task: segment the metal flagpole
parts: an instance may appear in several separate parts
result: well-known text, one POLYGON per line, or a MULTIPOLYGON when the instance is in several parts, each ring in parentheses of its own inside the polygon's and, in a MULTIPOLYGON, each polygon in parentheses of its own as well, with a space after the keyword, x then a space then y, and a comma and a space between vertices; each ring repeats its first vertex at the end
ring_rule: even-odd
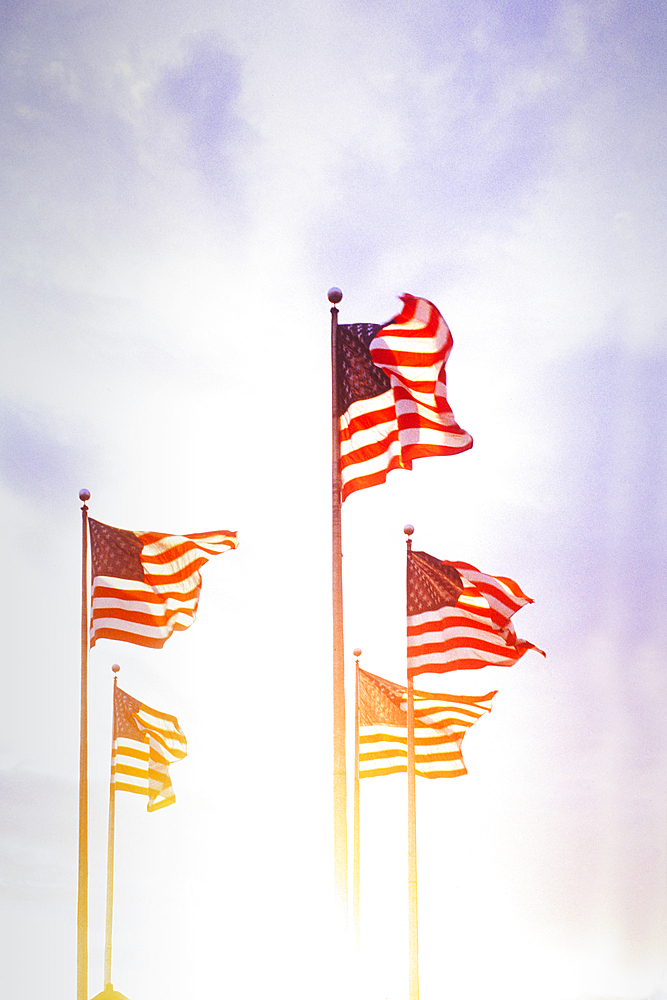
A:
POLYGON ((358 966, 360 943, 360 811, 359 778, 359 736, 360 714, 359 675, 359 658, 363 650, 357 647, 352 651, 355 658, 355 731, 354 800, 353 880, 353 921, 357 960, 358 966))
MULTIPOLYGON (((416 816, 415 773, 414 699, 412 676, 407 677, 407 767, 408 789, 408 895, 409 917, 408 940, 409 962, 409 1000, 419 1000, 418 924, 417 871, 416 816)), ((406 525, 404 529, 406 536, 408 566, 412 547, 411 535, 414 531, 413 525, 406 525)))
POLYGON ((345 738, 345 704, 341 527, 341 506, 340 431, 337 374, 337 305, 342 299, 342 292, 337 288, 330 288, 328 298, 331 304, 332 422, 332 605, 333 627, 333 784, 334 828, 334 876, 335 894, 344 933, 347 929, 348 901, 347 801, 345 738))
POLYGON ((81 674, 80 697, 80 762, 79 787, 78 888, 77 915, 77 1000, 87 1000, 88 956, 88 788, 87 765, 87 697, 88 637, 88 577, 87 570, 88 548, 88 508, 85 502, 90 499, 90 491, 83 489, 79 493, 79 498, 82 502, 82 592, 81 615, 81 674))
POLYGON ((115 789, 114 756, 116 733, 116 703, 117 675, 120 669, 119 664, 115 664, 111 667, 114 674, 112 721, 109 808, 108 829, 107 873, 105 944, 104 975, 104 989, 112 991, 111 978, 112 936, 113 901, 114 867, 115 827, 115 789))

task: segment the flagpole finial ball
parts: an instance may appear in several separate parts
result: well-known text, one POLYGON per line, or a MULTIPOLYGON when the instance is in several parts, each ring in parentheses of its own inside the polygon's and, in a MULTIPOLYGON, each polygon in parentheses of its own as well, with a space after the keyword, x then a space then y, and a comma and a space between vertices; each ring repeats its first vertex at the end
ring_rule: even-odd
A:
POLYGON ((410 524, 406 524, 404 527, 404 532, 407 536, 411 536, 414 532, 414 527, 410 524))
POLYGON ((353 654, 356 659, 357 659, 361 656, 362 652, 361 648, 357 647, 353 650, 353 654))
POLYGON ((343 293, 340 289, 336 287, 331 287, 328 292, 328 300, 333 304, 337 304, 341 301, 343 297, 343 293))
POLYGON ((91 495, 89 490, 84 488, 79 491, 79 499, 86 503, 89 500, 91 495))
POLYGON ((118 664, 113 664, 111 669, 114 673, 118 673, 120 670, 120 665, 118 664))

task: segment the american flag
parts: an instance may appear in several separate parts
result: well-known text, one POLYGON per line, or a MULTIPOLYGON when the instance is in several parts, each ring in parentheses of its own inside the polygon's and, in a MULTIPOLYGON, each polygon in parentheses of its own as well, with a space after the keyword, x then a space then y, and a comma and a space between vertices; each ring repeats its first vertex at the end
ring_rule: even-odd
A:
POLYGON ((482 668, 487 665, 512 666, 529 648, 546 655, 530 643, 517 637, 511 618, 515 612, 532 601, 512 579, 484 574, 468 563, 440 561, 426 553, 409 551, 407 581, 407 632, 408 676, 414 676, 421 673, 440 673, 453 670, 482 668), (459 578, 461 588, 455 600, 437 593, 453 580, 453 573, 459 578))
MULTIPOLYGON (((466 731, 485 713, 490 711, 495 691, 479 696, 465 696, 414 691, 415 721, 415 773, 427 778, 456 777, 467 773, 461 753, 461 743, 466 731)), ((407 691, 405 687, 359 669, 359 777, 382 775, 407 771, 407 691)))
POLYGON ((453 345, 451 333, 442 316, 429 301, 406 294, 402 297, 403 311, 386 325, 356 324, 338 326, 337 375, 337 412, 340 417, 342 499, 354 492, 384 482, 389 471, 396 468, 411 469, 414 458, 458 454, 472 447, 472 437, 459 427, 447 401, 445 365, 453 345))
POLYGON ((175 717, 156 711, 138 701, 116 686, 114 693, 114 723, 112 765, 112 785, 114 789, 148 795, 147 810, 152 811, 172 804, 175 800, 169 772, 169 764, 184 758, 187 751, 186 739, 175 717))
POLYGON ((136 532, 115 528, 89 518, 92 568, 91 625, 91 648, 100 637, 121 640, 148 647, 161 648, 173 631, 186 629, 195 620, 201 586, 200 568, 212 556, 237 547, 237 533, 229 530, 183 536, 152 532, 136 532))

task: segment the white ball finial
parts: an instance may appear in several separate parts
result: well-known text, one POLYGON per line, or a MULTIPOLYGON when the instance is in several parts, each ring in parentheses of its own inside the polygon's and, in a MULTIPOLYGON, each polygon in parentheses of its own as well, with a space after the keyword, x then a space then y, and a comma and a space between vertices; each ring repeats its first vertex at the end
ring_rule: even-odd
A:
POLYGON ((404 527, 404 532, 407 536, 411 536, 414 532, 414 527, 410 524, 406 524, 404 527))
POLYGON ((361 656, 362 652, 361 648, 357 647, 355 647, 353 651, 353 656, 357 659, 361 656))
POLYGON ((79 499, 86 503, 89 500, 91 495, 89 490, 84 488, 79 491, 79 499))
POLYGON ((118 664, 113 664, 111 669, 112 669, 113 672, 116 673, 120 671, 120 665, 118 664))
POLYGON ((335 305, 339 303, 342 299, 343 295, 342 291, 338 288, 334 286, 328 290, 328 299, 331 303, 335 305))

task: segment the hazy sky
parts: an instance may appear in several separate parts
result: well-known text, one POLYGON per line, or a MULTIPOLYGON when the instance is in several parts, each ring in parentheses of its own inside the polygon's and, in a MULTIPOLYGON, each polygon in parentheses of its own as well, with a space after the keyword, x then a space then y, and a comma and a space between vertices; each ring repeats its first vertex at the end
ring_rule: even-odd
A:
MULTIPOLYGON (((137 699, 178 717, 190 743, 187 759, 171 767, 177 805, 149 816, 139 796, 118 795, 113 984, 132 1000, 325 995, 341 959, 331 946, 330 352, 327 288, 342 287, 341 322, 384 322, 398 311, 403 291, 433 300, 453 330, 448 382, 454 415, 476 442, 466 455, 422 461, 344 504, 346 651, 360 644, 364 668, 400 683, 405 679, 404 523, 415 524, 414 547, 515 578, 536 603, 516 615, 517 631, 548 652, 527 654, 516 667, 420 678, 422 688, 476 694, 499 688, 492 711, 464 739, 467 778, 418 783, 421 1000, 664 1000, 667 996, 667 395, 666 14, 659 3, 379 2, 103 3, 6 1, 0 12, 2 150, 0 480, 3 532, 4 687, 0 731, 0 910, 2 979, 12 1000, 72 1000, 75 986, 80 557, 79 488, 91 489, 90 515, 121 528, 173 531, 239 530, 240 547, 206 566, 198 621, 158 651, 102 640, 90 662, 90 996, 101 990, 112 663, 121 663, 120 685, 137 699)), ((364 1000, 404 1000, 407 982, 405 777, 396 775, 362 783, 362 968, 364 1000)))

